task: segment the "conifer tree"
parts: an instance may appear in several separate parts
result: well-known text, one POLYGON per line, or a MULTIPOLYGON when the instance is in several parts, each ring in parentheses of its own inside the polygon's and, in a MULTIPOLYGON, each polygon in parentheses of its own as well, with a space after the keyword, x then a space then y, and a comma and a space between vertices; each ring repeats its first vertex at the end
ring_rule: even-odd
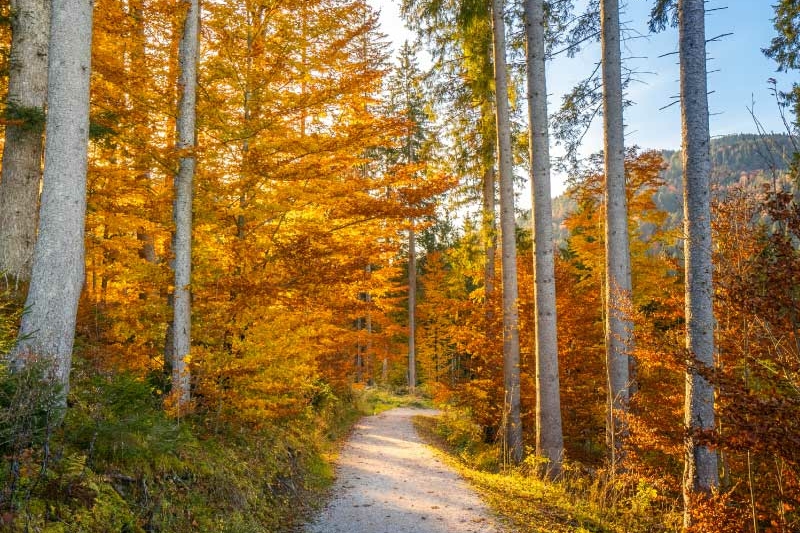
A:
MULTIPOLYGON (((398 64, 393 74, 388 80, 389 94, 389 112, 403 119, 405 132, 396 160, 412 165, 418 162, 427 136, 426 127, 425 97, 422 86, 425 76, 420 70, 416 59, 417 49, 405 41, 399 52, 398 64)), ((408 256, 408 387, 413 393, 417 382, 416 323, 417 289, 417 259, 415 221, 411 218, 407 232, 408 256)))
POLYGON ((33 269, 26 305, 29 311, 23 315, 17 344, 11 357, 15 367, 22 368, 33 360, 41 359, 47 362, 49 379, 59 387, 63 405, 66 406, 79 295, 84 281, 84 235, 88 138, 89 134, 89 91, 92 31, 92 2, 85 0, 53 0, 50 26, 61 29, 51 36, 48 52, 48 114, 46 124, 45 166, 39 223, 39 230, 34 252, 33 269))
POLYGON ((520 366, 519 325, 516 239, 516 225, 514 203, 511 132, 506 55, 506 41, 504 15, 504 1, 492 0, 492 15, 496 119, 500 190, 501 237, 503 293, 503 343, 505 442, 508 456, 513 463, 521 463, 524 453, 522 435, 520 396, 520 366))
POLYGON ((526 0, 525 5, 525 20, 527 51, 527 63, 528 105, 530 129, 529 140, 533 202, 534 270, 536 350, 536 379, 537 391, 536 414, 536 454, 548 460, 544 470, 550 475, 555 477, 560 473, 563 450, 563 441, 560 398, 557 329, 554 245, 552 234, 552 214, 550 180, 550 167, 545 60, 545 23, 544 2, 540 0, 526 0))
POLYGON ((9 61, 9 72, 6 114, 9 121, 6 125, 0 181, 0 274, 8 275, 17 281, 27 281, 30 277, 36 233, 43 147, 44 115, 47 92, 48 49, 51 8, 48 0, 11 0, 11 13, 12 40, 9 61))
POLYGON ((686 375, 685 422, 686 429, 684 485, 685 526, 691 526, 693 500, 698 493, 709 495, 719 486, 717 451, 708 440, 708 434, 715 431, 715 392, 708 375, 714 369, 714 338, 715 324, 713 308, 711 217, 710 202, 710 179, 711 163, 709 149, 710 142, 707 85, 705 24, 705 8, 703 0, 678 0, 681 111, 683 136, 682 147, 684 170, 684 231, 686 322, 686 345, 688 361, 686 375))
POLYGON ((612 468, 616 468, 621 458, 623 442, 626 434, 625 416, 628 409, 630 376, 629 371, 632 347, 631 292, 631 275, 626 188, 623 106, 622 69, 620 43, 619 0, 600 0, 601 20, 605 185, 604 189, 606 214, 605 219, 605 332, 606 356, 608 372, 608 393, 609 397, 607 427, 612 468))

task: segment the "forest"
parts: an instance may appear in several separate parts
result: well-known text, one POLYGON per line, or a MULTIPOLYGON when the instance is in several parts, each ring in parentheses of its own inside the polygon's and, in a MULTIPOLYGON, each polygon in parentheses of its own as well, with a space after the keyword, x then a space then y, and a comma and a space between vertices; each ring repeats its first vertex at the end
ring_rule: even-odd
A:
MULTIPOLYGON (((357 420, 396 405, 434 405, 442 414, 416 423, 517 531, 789 533, 800 531, 800 140, 800 85, 772 88, 784 132, 766 132, 757 120, 741 127, 755 133, 710 138, 707 50, 718 38, 705 32, 708 7, 703 0, 648 0, 650 32, 676 30, 682 145, 647 151, 628 144, 625 119, 632 74, 621 51, 624 6, 617 0, 401 0, 402 21, 419 37, 393 51, 373 5, 363 0, 0 0, 0 83, 2 156, 0 171, 0 532, 297 532, 320 505, 333 481, 337 450, 357 420), (590 46, 601 50, 598 67, 561 100, 548 95, 547 64, 561 51, 571 56, 590 46), (583 146, 592 123, 602 125, 603 146, 583 146), (567 175, 567 191, 553 199, 553 179, 567 175)), ((777 71, 796 74, 800 66, 800 2, 773 0, 773 38, 761 46, 777 71)))

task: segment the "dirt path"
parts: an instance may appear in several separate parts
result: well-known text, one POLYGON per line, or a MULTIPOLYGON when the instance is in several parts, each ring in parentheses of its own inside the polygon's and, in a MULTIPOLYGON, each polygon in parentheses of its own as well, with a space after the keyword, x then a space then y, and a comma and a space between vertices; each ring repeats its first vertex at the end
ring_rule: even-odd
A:
POLYGON ((470 487, 449 467, 441 462, 420 440, 410 420, 414 415, 435 414, 436 411, 405 408, 397 408, 378 415, 362 419, 342 451, 338 464, 336 484, 333 489, 334 498, 306 529, 306 533, 502 533, 490 516, 490 512, 470 487))

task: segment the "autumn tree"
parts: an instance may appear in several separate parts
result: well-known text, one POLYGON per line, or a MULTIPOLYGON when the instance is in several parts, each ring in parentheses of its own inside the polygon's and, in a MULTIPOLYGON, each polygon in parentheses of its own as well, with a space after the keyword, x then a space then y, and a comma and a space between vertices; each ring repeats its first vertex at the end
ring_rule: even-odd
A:
POLYGON ((200 13, 199 0, 185 1, 185 11, 179 47, 179 63, 180 75, 178 81, 180 94, 177 117, 177 136, 176 149, 179 154, 179 166, 174 182, 175 196, 173 212, 175 227, 173 238, 173 260, 174 282, 172 297, 173 318, 172 327, 171 369, 173 389, 177 405, 182 408, 190 401, 190 372, 188 362, 191 344, 191 296, 193 183, 196 165, 196 100, 200 13))

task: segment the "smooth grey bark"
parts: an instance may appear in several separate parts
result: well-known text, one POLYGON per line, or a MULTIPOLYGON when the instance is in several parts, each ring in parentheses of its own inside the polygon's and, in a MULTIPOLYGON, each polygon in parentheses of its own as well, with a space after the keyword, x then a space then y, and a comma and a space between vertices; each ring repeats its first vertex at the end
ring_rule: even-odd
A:
POLYGON ((631 270, 626 189, 623 102, 620 39, 619 0, 602 0, 600 4, 602 61, 605 185, 604 189, 606 206, 605 233, 605 333, 608 397, 607 432, 613 472, 622 460, 623 444, 627 433, 626 416, 629 407, 629 361, 632 352, 633 324, 630 317, 631 303, 631 270))
POLYGON ((503 293, 503 354, 505 409, 506 416, 504 437, 509 459, 514 463, 520 463, 524 456, 520 408, 520 358, 519 335, 518 286, 516 263, 516 234, 514 204, 513 177, 510 118, 507 77, 505 24, 503 17, 503 0, 492 0, 493 50, 500 194, 502 267, 503 293))
POLYGON ((42 360, 47 363, 50 380, 61 387, 62 403, 66 405, 78 302, 84 279, 84 239, 88 137, 89 127, 89 93, 93 4, 91 0, 52 0, 51 25, 61 29, 53 34, 49 47, 48 86, 48 113, 46 127, 45 165, 37 241, 35 245, 32 274, 26 305, 28 312, 23 315, 17 344, 11 355, 13 368, 21 369, 31 361, 42 360))
POLYGON ((196 96, 199 30, 199 0, 188 0, 184 1, 186 12, 182 34, 179 45, 179 87, 180 93, 177 120, 177 148, 180 154, 179 169, 174 181, 175 197, 173 214, 175 229, 173 241, 174 263, 174 277, 172 351, 172 386, 178 406, 184 406, 190 401, 190 372, 187 362, 191 341, 191 263, 193 182, 196 164, 196 96))
POLYGON ((48 47, 51 10, 49 0, 11 0, 11 20, 12 38, 10 51, 7 105, 12 119, 6 126, 0 181, 0 273, 10 276, 14 281, 26 281, 30 278, 39 208, 39 195, 42 167, 44 117, 47 93, 48 47))
POLYGON ((529 145, 531 162, 534 250, 534 271, 536 351, 536 381, 537 389, 536 412, 536 455, 546 459, 545 472, 554 477, 560 473, 563 454, 563 437, 560 398, 554 253, 550 176, 549 136, 545 60, 545 20, 543 0, 525 0, 525 24, 526 34, 528 107, 530 128, 529 145))
POLYGON ((416 262, 416 242, 415 232, 412 226, 408 231, 408 243, 409 247, 408 258, 408 277, 409 281, 408 292, 408 319, 409 325, 408 348, 408 386, 411 393, 415 393, 417 379, 416 370, 416 346, 415 342, 416 328, 416 303, 417 281, 416 271, 417 267, 416 262))
POLYGON ((714 333, 711 224, 709 179, 711 166, 709 150, 710 141, 707 86, 704 0, 680 0, 678 4, 682 141, 684 173, 684 219, 686 344, 688 356, 686 379, 685 416, 686 435, 685 448, 685 466, 683 487, 685 507, 684 522, 689 526, 692 495, 697 492, 709 494, 719 485, 716 451, 701 438, 701 433, 712 434, 715 428, 714 387, 703 374, 712 371, 714 364, 714 333))

